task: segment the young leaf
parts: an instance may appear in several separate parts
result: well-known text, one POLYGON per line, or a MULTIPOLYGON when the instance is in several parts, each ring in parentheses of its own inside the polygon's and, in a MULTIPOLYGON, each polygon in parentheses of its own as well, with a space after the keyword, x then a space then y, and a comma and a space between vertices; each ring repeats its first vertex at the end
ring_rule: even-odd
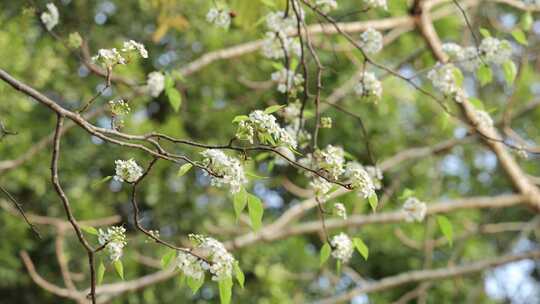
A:
POLYGON ((454 79, 457 86, 461 87, 463 83, 464 77, 460 69, 458 68, 454 68, 452 72, 453 72, 454 79))
POLYGON ((122 260, 118 260, 113 262, 114 267, 117 273, 122 280, 124 279, 124 274, 123 265, 121 261, 122 260))
POLYGON ((112 176, 107 176, 103 178, 98 181, 95 182, 90 186, 94 188, 108 181, 114 177, 112 176))
POLYGON ((408 188, 406 188, 402 193, 400 197, 398 198, 401 200, 405 200, 410 197, 414 196, 415 194, 414 190, 412 190, 408 188))
POLYGON ((480 30, 479 30, 482 36, 485 38, 491 37, 491 35, 489 31, 490 30, 488 30, 484 28, 480 28, 480 30))
POLYGON ((236 278, 242 289, 243 287, 244 289, 245 277, 245 276, 243 272, 238 264, 238 262, 237 261, 234 265, 234 269, 236 278))
POLYGON ((172 87, 166 89, 166 93, 168 97, 169 101, 175 112, 178 112, 182 102, 182 97, 180 93, 176 88, 172 87))
POLYGON ((170 74, 166 74, 165 81, 165 88, 166 90, 174 87, 175 80, 174 82, 174 80, 170 74))
POLYGON ((342 265, 340 260, 337 260, 336 263, 336 271, 339 275, 341 272, 341 267, 342 265))
POLYGON ((320 266, 321 266, 327 261, 330 256, 331 252, 331 248, 329 244, 327 243, 326 243, 321 247, 320 254, 320 266))
POLYGON ((103 263, 104 262, 100 262, 99 267, 98 265, 97 276, 97 285, 100 285, 103 279, 106 269, 103 263))
POLYGON ((232 278, 229 277, 229 278, 222 280, 218 282, 220 297, 221 304, 229 304, 231 303, 232 293, 232 289, 233 285, 232 278))
POLYGON ((195 294, 200 288, 204 283, 204 276, 199 280, 192 278, 194 277, 187 276, 187 284, 190 288, 191 289, 193 294, 195 294))
POLYGON ((378 198, 376 194, 374 193, 368 197, 369 204, 370 204, 373 211, 377 211, 376 210, 378 203, 378 198))
POLYGON ((523 31, 519 29, 516 29, 511 32, 511 33, 515 40, 519 43, 523 45, 528 45, 527 37, 523 31))
POLYGON ((369 249, 366 244, 365 244, 361 238, 354 238, 353 241, 355 247, 365 260, 367 260, 369 255, 369 249))
POLYGON ((262 224, 262 220, 264 211, 263 205, 260 199, 256 196, 248 193, 248 211, 251 222, 252 228, 257 231, 261 228, 262 224))
POLYGON ((180 167, 178 171, 177 176, 179 176, 179 177, 184 175, 194 166, 190 163, 186 163, 180 167))
POLYGON ((485 108, 482 101, 480 99, 472 97, 471 98, 470 96, 469 101, 475 108, 480 110, 484 110, 485 108))
POLYGON ((273 105, 269 107, 264 110, 264 113, 269 114, 271 114, 279 110, 284 107, 286 106, 284 105, 273 105))
POLYGON ((528 11, 522 15, 520 22, 520 25, 523 30, 528 31, 530 30, 534 21, 531 12, 528 11))
POLYGON ((245 208, 247 203, 247 194, 246 190, 242 187, 239 192, 235 193, 233 197, 233 201, 235 214, 237 219, 238 219, 242 212, 245 208))
POLYGON ((164 269, 168 268, 169 265, 176 255, 176 251, 174 250, 168 250, 168 251, 161 259, 161 265, 164 269))
POLYGON ((506 81, 509 86, 513 84, 517 74, 517 70, 516 66, 513 61, 509 60, 505 62, 504 62, 502 66, 504 75, 506 81))
POLYGON ((441 216, 437 216, 437 221, 440 229, 443 234, 449 243, 450 246, 452 246, 453 238, 453 230, 452 225, 448 218, 444 216, 440 215, 441 216))
POLYGON ((238 115, 233 118, 232 123, 236 123, 247 120, 250 118, 246 115, 238 115))
POLYGON ((492 73, 491 68, 487 65, 483 64, 481 64, 477 71, 477 75, 480 82, 481 86, 484 86, 492 81, 492 73))
POLYGON ((94 235, 98 235, 98 231, 93 227, 89 226, 82 226, 80 227, 84 232, 94 235))

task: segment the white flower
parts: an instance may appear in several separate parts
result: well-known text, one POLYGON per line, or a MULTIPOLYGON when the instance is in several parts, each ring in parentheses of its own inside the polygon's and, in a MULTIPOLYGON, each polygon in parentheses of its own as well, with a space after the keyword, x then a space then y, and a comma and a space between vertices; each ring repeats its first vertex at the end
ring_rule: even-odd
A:
POLYGON ((382 182, 383 176, 382 172, 379 167, 369 166, 365 166, 364 168, 371 178, 375 190, 380 190, 382 187, 382 182))
POLYGON ((144 58, 148 58, 148 53, 144 45, 133 40, 128 40, 130 41, 125 41, 123 44, 122 52, 128 53, 131 52, 138 52, 141 57, 144 58))
POLYGON ((330 117, 321 117, 321 128, 328 128, 328 129, 332 128, 332 118, 330 117))
POLYGON ((378 7, 382 8, 386 10, 388 9, 386 0, 364 0, 364 3, 370 8, 374 8, 378 7))
POLYGON ((348 162, 346 168, 345 175, 348 179, 353 189, 357 189, 362 197, 366 199, 375 194, 375 187, 371 177, 367 171, 363 167, 363 166, 358 163, 354 162, 348 162))
POLYGON ((463 59, 463 48, 459 45, 455 43, 443 43, 442 48, 443 52, 453 61, 459 61, 463 59))
POLYGON ((336 1, 334 0, 316 0, 315 5, 320 8, 321 11, 325 13, 327 13, 331 11, 337 9, 338 5, 336 1))
POLYGON ((431 80, 432 84, 435 88, 439 90, 445 95, 455 95, 457 92, 459 87, 457 86, 454 74, 454 70, 457 68, 452 64, 448 63, 443 65, 437 62, 437 65, 428 73, 427 78, 431 80))
POLYGON ((475 71, 478 67, 480 63, 480 59, 476 47, 467 47, 463 49, 463 56, 461 64, 465 70, 471 72, 471 71, 475 71))
POLYGON ((424 220, 427 211, 427 207, 426 203, 419 201, 417 198, 413 197, 409 197, 405 202, 403 206, 403 210, 405 214, 406 220, 407 221, 409 222, 416 221, 420 222, 424 220))
POLYGON ((92 57, 92 61, 95 63, 100 63, 109 68, 117 64, 126 64, 126 61, 124 57, 118 52, 116 48, 111 48, 113 49, 99 49, 98 54, 92 57))
POLYGON ((115 116, 127 115, 131 110, 128 103, 126 102, 122 99, 117 99, 119 100, 112 100, 108 102, 109 107, 112 114, 115 116))
POLYGON ((59 13, 57 7, 53 4, 55 3, 49 3, 45 6, 47 7, 47 11, 43 12, 40 17, 47 30, 50 31, 58 24, 59 20, 59 13))
POLYGON ((121 257, 123 253, 123 249, 127 244, 127 239, 125 233, 126 231, 124 227, 118 226, 112 226, 105 231, 101 229, 98 230, 98 241, 100 245, 104 245, 109 254, 110 259, 113 261, 118 261, 121 257))
POLYGON ((368 72, 364 72, 364 73, 359 83, 355 85, 354 89, 356 94, 360 96, 371 97, 376 101, 380 99, 382 95, 382 85, 380 81, 376 77, 373 73, 368 72))
POLYGON ((165 85, 165 76, 160 72, 155 71, 150 73, 149 72, 147 79, 147 87, 149 94, 153 97, 158 97, 164 89, 165 85))
POLYGON ((267 114, 263 111, 259 110, 255 110, 249 114, 249 117, 245 120, 240 122, 236 134, 239 139, 249 140, 252 144, 255 136, 263 143, 280 146, 289 146, 296 149, 297 143, 294 137, 284 129, 280 127, 273 115, 267 114))
POLYGON ((201 260, 195 256, 179 251, 176 259, 176 263, 177 267, 181 270, 183 274, 196 280, 201 280, 204 276, 204 271, 203 265, 204 261, 201 260))
POLYGON ((336 259, 344 263, 348 262, 352 256, 353 252, 353 244, 349 237, 344 233, 340 233, 331 239, 330 243, 333 249, 332 256, 336 259))
POLYGON ((510 43, 505 40, 501 40, 491 37, 485 37, 482 41, 479 47, 480 52, 487 62, 491 62, 497 64, 501 64, 510 59, 512 52, 512 47, 510 43))
POLYGON ((301 108, 301 103, 299 102, 291 102, 279 112, 280 116, 288 123, 292 123, 297 120, 298 120, 300 114, 301 108))
POLYGON ((115 160, 116 169, 115 167, 116 174, 113 178, 121 182, 125 182, 132 183, 137 181, 143 174, 143 169, 132 159, 127 160, 115 160))
POLYGON ((328 181, 323 178, 319 176, 316 176, 309 184, 311 188, 313 188, 315 194, 319 199, 324 200, 327 198, 326 194, 331 190, 332 186, 328 181))
POLYGON ((297 20, 295 14, 289 14, 286 19, 283 11, 278 11, 276 12, 272 12, 266 15, 266 25, 268 29, 272 32, 280 32, 286 34, 291 31, 297 30, 297 20))
POLYGON ((330 178, 337 180, 345 170, 344 169, 345 160, 344 155, 344 150, 340 147, 329 145, 323 150, 316 150, 313 154, 313 158, 316 164, 315 165, 317 170, 323 169, 330 178))
POLYGON ((493 121, 489 114, 487 112, 480 110, 475 110, 475 112, 473 114, 477 123, 478 127, 483 128, 483 129, 493 127, 493 121))
POLYGON ((334 203, 335 214, 340 217, 344 219, 347 219, 347 213, 346 209, 344 205, 340 203, 336 203, 335 205, 334 203))
POLYGON ((218 176, 211 176, 211 184, 220 188, 223 184, 228 184, 232 194, 237 193, 241 188, 247 182, 242 165, 238 159, 228 156, 220 150, 214 149, 209 149, 202 152, 201 153, 205 158, 203 162, 213 174, 218 176))
POLYGON ((297 74, 293 71, 282 68, 282 69, 271 74, 271 79, 278 84, 277 90, 282 93, 288 93, 286 92, 292 93, 297 91, 295 90, 301 90, 301 86, 305 80, 301 74, 297 74))
POLYGON ((215 8, 211 8, 208 13, 206 17, 207 21, 214 24, 219 27, 226 29, 230 26, 231 21, 231 17, 230 12, 227 8, 219 10, 215 8))
POLYGON ((360 38, 360 43, 364 51, 369 54, 373 54, 377 53, 381 51, 383 47, 383 37, 381 33, 371 28, 370 28, 361 34, 360 38))
POLYGON ((288 36, 283 32, 267 32, 265 40, 263 41, 262 52, 265 57, 272 59, 277 59, 285 57, 286 53, 288 57, 295 56, 300 56, 301 52, 301 48, 300 44, 297 39, 288 36))

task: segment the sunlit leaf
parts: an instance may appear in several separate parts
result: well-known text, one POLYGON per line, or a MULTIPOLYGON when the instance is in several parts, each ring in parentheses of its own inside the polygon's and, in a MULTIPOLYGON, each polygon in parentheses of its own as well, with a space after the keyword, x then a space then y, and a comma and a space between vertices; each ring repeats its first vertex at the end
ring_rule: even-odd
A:
POLYGON ((505 62, 504 62, 502 66, 505 79, 508 85, 512 85, 514 82, 517 75, 517 68, 513 61, 509 60, 505 62))
POLYGON ((106 269, 105 264, 104 266, 103 262, 100 262, 100 263, 97 270, 97 285, 100 285, 102 283, 106 269))
POLYGON ((121 261, 122 260, 116 260, 118 261, 114 261, 113 264, 117 274, 123 281, 124 277, 124 270, 123 265, 121 261))
POLYGON ((169 265, 176 255, 176 250, 171 250, 173 249, 169 250, 168 250, 166 254, 164 254, 160 261, 163 268, 168 268, 169 265))
POLYGON ((265 113, 267 114, 271 114, 285 107, 285 105, 273 105, 269 107, 264 110, 265 113))
POLYGON ((477 73, 477 75, 480 82, 481 86, 484 86, 492 81, 492 71, 490 67, 487 65, 483 64, 478 68, 477 73))
POLYGON ((378 203, 378 198, 376 194, 374 193, 368 197, 368 200, 371 207, 373 211, 376 211, 378 203))
POLYGON ((437 221, 440 229, 443 234, 449 243, 450 246, 452 246, 453 240, 453 228, 451 223, 448 218, 442 215, 438 216, 437 217, 437 221))
POLYGON ((200 279, 198 280, 188 275, 186 280, 188 285, 192 291, 193 294, 197 293, 197 292, 204 283, 204 274, 203 277, 200 279))
POLYGON ((237 280, 241 287, 242 288, 244 288, 245 278, 245 276, 243 272, 238 264, 238 262, 237 261, 234 265, 235 276, 237 280))
POLYGON ((519 43, 523 45, 528 45, 527 37, 523 31, 519 29, 516 29, 511 32, 511 33, 515 40, 519 43))
POLYGON ((221 304, 229 304, 231 303, 233 282, 231 277, 219 281, 218 284, 219 288, 220 300, 221 304))
POLYGON ((264 210, 262 201, 256 196, 248 193, 248 211, 251 222, 251 225, 253 229, 257 231, 261 228, 262 224, 262 221, 264 210))
POLYGON ((369 249, 366 244, 365 244, 361 238, 356 237, 356 238, 353 239, 353 242, 355 247, 365 260, 367 260, 369 255, 369 249))
POLYGON ((321 266, 327 261, 330 256, 331 252, 331 248, 329 244, 327 243, 326 243, 321 247, 320 254, 320 266, 321 266))
POLYGON ((94 235, 98 235, 98 231, 93 227, 89 226, 80 226, 81 230, 82 230, 87 233, 94 235))
POLYGON ((239 218, 242 212, 245 208, 247 204, 247 194, 246 190, 242 187, 239 192, 235 193, 233 197, 233 201, 235 214, 237 219, 239 218))
POLYGON ((187 164, 182 165, 179 169, 177 173, 177 177, 178 175, 179 177, 184 175, 194 166, 190 163, 185 163, 187 164))

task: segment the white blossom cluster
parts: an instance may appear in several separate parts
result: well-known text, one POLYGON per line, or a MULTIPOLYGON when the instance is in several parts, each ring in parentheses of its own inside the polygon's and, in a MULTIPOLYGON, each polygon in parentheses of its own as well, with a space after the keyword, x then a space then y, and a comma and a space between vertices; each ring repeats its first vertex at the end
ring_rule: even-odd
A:
POLYGON ((350 238, 344 233, 340 233, 331 239, 330 243, 333 249, 331 255, 336 259, 343 263, 347 263, 352 256, 354 249, 353 244, 350 238))
POLYGON ((386 10, 388 9, 387 3, 386 0, 363 0, 364 4, 369 8, 382 8, 386 10))
POLYGON ((475 47, 466 47, 464 48, 457 44, 453 43, 443 43, 442 48, 443 52, 448 56, 451 61, 458 63, 467 71, 473 71, 477 68, 480 63, 480 59, 477 51, 475 47))
POLYGON ((331 190, 332 186, 332 184, 323 178, 319 176, 315 176, 311 182, 310 180, 309 186, 314 189, 313 190, 317 198, 321 199, 322 200, 326 200, 327 196, 327 193, 331 190))
POLYGON ((461 47, 460 45, 453 43, 446 43, 442 45, 442 49, 452 61, 460 64, 466 71, 473 71, 478 68, 478 67, 482 61, 489 64, 501 64, 510 59, 512 54, 512 47, 509 41, 490 37, 485 37, 481 42, 477 50, 475 47, 461 47))
POLYGON ((489 128, 493 127, 493 123, 494 124, 492 119, 488 113, 482 110, 476 110, 473 114, 474 117, 478 126, 479 127, 483 129, 489 128))
POLYGON ((340 217, 344 219, 347 219, 347 212, 345 206, 341 203, 335 203, 334 206, 335 214, 340 217))
POLYGON ((112 114, 112 115, 117 116, 127 115, 131 110, 129 104, 122 99, 117 99, 119 100, 112 100, 108 102, 109 107, 112 114))
POLYGON ((321 123, 321 128, 325 128, 329 129, 332 128, 332 118, 330 117, 321 117, 320 121, 321 123))
POLYGON ((59 20, 59 12, 57 8, 54 4, 55 3, 49 3, 45 6, 47 7, 47 11, 45 11, 41 14, 40 18, 43 23, 48 31, 50 31, 58 24, 59 20))
POLYGON ((438 90, 442 92, 446 96, 452 96, 458 93, 459 87, 456 82, 455 75, 455 71, 456 67, 451 63, 443 64, 438 63, 427 75, 427 78, 431 81, 433 86, 438 90))
POLYGON ((416 198, 414 197, 408 197, 403 206, 403 210, 405 214, 406 218, 406 221, 411 222, 416 221, 420 222, 424 220, 427 211, 427 207, 426 203, 422 202, 416 198))
POLYGON ((382 85, 380 81, 376 77, 373 73, 368 72, 364 72, 364 73, 360 81, 355 85, 354 90, 357 95, 365 97, 372 99, 376 102, 381 98, 382 94, 382 85))
POLYGON ((236 261, 232 255, 228 252, 222 243, 210 237, 206 237, 201 235, 193 235, 193 234, 188 237, 197 243, 196 248, 204 252, 207 257, 207 262, 192 255, 181 252, 178 253, 177 260, 177 267, 187 276, 197 279, 201 279, 204 275, 204 271, 208 270, 212 275, 212 280, 216 281, 220 281, 231 277, 234 265, 236 261))
POLYGON ((311 134, 304 129, 300 127, 301 123, 299 116, 301 111, 301 103, 297 101, 291 102, 284 108, 279 112, 280 115, 287 124, 284 129, 290 134, 290 136, 296 140, 298 147, 303 148, 309 144, 311 140, 311 134))
POLYGON ((284 128, 280 127, 276 120, 275 116, 268 114, 261 110, 255 110, 249 114, 248 118, 239 122, 239 124, 236 135, 239 139, 247 140, 253 144, 255 137, 261 142, 279 146, 285 146, 295 148, 297 147, 297 143, 294 137, 289 134, 284 128))
MULTIPOLYGON (((269 31, 266 33, 266 37, 263 43, 262 52, 265 57, 273 59, 277 59, 293 55, 300 56, 301 50, 299 40, 288 36, 288 33, 296 30, 298 23, 295 14, 289 14, 286 18, 284 12, 280 11, 278 12, 271 12, 266 17, 266 25, 269 31)), ((300 11, 301 17, 303 19, 303 11, 300 11)))
POLYGON ((375 195, 375 186, 372 178, 368 172, 361 164, 354 162, 348 162, 345 171, 345 175, 349 180, 350 183, 353 188, 358 190, 358 194, 364 198, 368 198, 373 195, 375 195))
POLYGON ((293 71, 284 68, 271 74, 271 79, 278 84, 277 90, 282 93, 288 93, 295 96, 297 91, 302 91, 302 86, 304 79, 302 74, 298 74, 293 71))
POLYGON ((112 68, 113 66, 118 64, 123 65, 127 63, 129 58, 133 57, 136 54, 144 58, 148 58, 148 53, 144 45, 133 40, 123 42, 123 47, 119 52, 116 48, 108 49, 101 49, 97 52, 99 53, 91 58, 94 63, 98 63, 108 68, 112 68))
POLYGON ((383 174, 381 169, 377 167, 371 166, 365 166, 364 168, 369 175, 373 184, 375 190, 379 190, 382 188, 382 184, 383 174))
POLYGON ((204 158, 203 163, 214 175, 211 176, 211 184, 214 186, 220 187, 225 184, 229 185, 230 189, 233 194, 238 192, 247 181, 242 165, 238 159, 228 156, 220 150, 214 149, 209 149, 200 153, 204 158))
POLYGON ((151 97, 158 97, 164 89, 165 87, 165 77, 162 72, 155 71, 150 73, 149 73, 147 77, 147 90, 151 97))
POLYGON ((315 4, 322 12, 327 13, 338 8, 338 4, 336 0, 316 0, 315 3, 315 4))
POLYGON ((369 54, 373 54, 377 53, 381 51, 383 47, 383 38, 382 34, 378 31, 371 28, 368 28, 366 31, 361 34, 360 39, 360 44, 365 52, 369 54))
POLYGON ((215 8, 211 8, 208 12, 206 16, 207 21, 217 26, 225 29, 229 28, 231 21, 231 13, 228 8, 219 9, 215 8))
POLYGON ((123 249, 127 244, 127 239, 125 233, 126 231, 124 227, 118 226, 112 226, 106 230, 98 229, 98 241, 100 245, 104 245, 109 254, 111 261, 118 261, 121 257, 123 253, 123 249))
POLYGON ((501 40, 491 37, 485 37, 482 41, 479 47, 480 54, 485 58, 485 60, 491 63, 497 64, 501 64, 510 59, 512 52, 512 47, 509 41, 505 40, 501 40))
POLYGON ((143 169, 132 159, 127 160, 115 160, 115 168, 116 174, 114 177, 115 180, 122 182, 135 183, 143 174, 143 169))
POLYGON ((321 169, 325 171, 327 176, 335 180, 336 180, 343 174, 345 161, 344 154, 344 150, 340 147, 329 145, 323 150, 316 150, 313 154, 313 160, 317 169, 319 170, 321 169))

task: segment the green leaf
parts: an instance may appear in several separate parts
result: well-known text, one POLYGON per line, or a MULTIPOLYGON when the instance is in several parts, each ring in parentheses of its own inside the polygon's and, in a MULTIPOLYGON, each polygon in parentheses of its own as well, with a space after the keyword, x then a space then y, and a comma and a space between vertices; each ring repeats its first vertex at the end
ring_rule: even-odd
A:
POLYGON ((179 169, 177 173, 177 177, 178 175, 179 177, 184 175, 194 166, 190 163, 185 163, 187 164, 182 165, 179 169))
POLYGON ((169 102, 176 113, 179 110, 182 102, 182 97, 180 93, 176 88, 172 87, 171 88, 167 88, 166 91, 167 97, 168 95, 169 102))
POLYGON ((124 279, 124 272, 123 265, 121 261, 122 260, 118 260, 113 262, 114 267, 117 273, 122 280, 124 279))
POLYGON ((264 211, 263 205, 260 199, 256 196, 248 193, 248 211, 251 222, 251 225, 253 229, 257 231, 261 228, 262 224, 262 220, 264 211))
POLYGON ((204 283, 204 274, 202 278, 198 280, 193 278, 194 277, 187 276, 187 284, 190 288, 191 289, 193 294, 195 294, 200 288, 204 283))
POLYGON ((176 250, 171 250, 173 249, 169 250, 168 251, 161 259, 161 265, 164 269, 168 268, 169 265, 176 255, 176 250))
POLYGON ((94 188, 108 181, 114 177, 112 176, 107 176, 103 178, 98 181, 95 182, 90 186, 94 188))
POLYGON ((321 247, 320 254, 320 266, 321 266, 327 261, 330 256, 331 252, 331 248, 329 244, 327 243, 326 243, 321 247))
POLYGON ((261 176, 247 171, 246 171, 245 174, 246 176, 257 179, 265 179, 270 177, 261 176))
POLYGON ((97 276, 97 285, 100 285, 103 280, 103 279, 106 269, 103 263, 104 262, 100 262, 99 267, 98 265, 97 276))
POLYGON ((517 68, 513 61, 509 60, 505 62, 504 62, 502 66, 504 75, 506 81, 509 86, 513 84, 517 75, 517 68))
POLYGON ((177 276, 178 284, 181 288, 182 287, 186 284, 186 276, 181 273, 180 273, 178 277, 177 276))
POLYGON ((354 238, 353 241, 355 247, 365 260, 367 260, 369 255, 369 249, 362 239, 357 237, 358 238, 354 238))
POLYGON ((229 277, 218 282, 220 297, 221 304, 229 304, 231 303, 232 293, 232 289, 233 285, 232 278, 229 277))
POLYGON ((407 188, 402 192, 402 193, 399 198, 401 200, 405 200, 410 197, 413 197, 415 195, 415 191, 411 189, 407 188))
POLYGON ((437 216, 437 221, 440 229, 443 234, 449 243, 450 246, 452 246, 453 238, 453 230, 452 225, 448 218, 444 216, 440 215, 441 216, 437 216))
POLYGON ((489 31, 490 30, 488 30, 484 28, 480 28, 480 30, 479 30, 482 36, 485 38, 491 37, 491 35, 489 31))
POLYGON ((175 82, 171 75, 170 74, 166 74, 165 81, 165 88, 166 90, 174 87, 175 82))
POLYGON ((492 71, 490 67, 487 65, 483 64, 478 68, 477 73, 477 75, 480 82, 481 86, 484 86, 492 81, 492 71))
POLYGON ((269 107, 264 110, 264 113, 269 114, 271 114, 285 107, 285 105, 273 105, 269 107))
POLYGON ((457 86, 461 87, 463 83, 464 77, 460 69, 456 67, 457 68, 454 68, 452 72, 453 72, 454 79, 457 86))
POLYGON ((237 117, 236 115, 232 121, 234 123, 236 123, 247 120, 250 118, 246 115, 238 115, 237 117))
POLYGON ((534 20, 532 16, 531 12, 527 11, 527 12, 523 14, 520 21, 520 25, 523 30, 528 31, 532 28, 532 23, 533 25, 534 20))
POLYGON ((272 0, 261 0, 262 3, 269 7, 274 8, 276 7, 276 3, 272 0))
POLYGON ((374 193, 368 197, 369 204, 370 204, 373 211, 376 211, 378 203, 378 198, 376 194, 374 193))
POLYGON ((98 231, 93 227, 89 226, 82 226, 80 227, 84 232, 94 235, 98 235, 98 231))
POLYGON ((243 272, 238 264, 238 262, 237 261, 234 265, 234 269, 236 278, 242 289, 243 287, 244 289, 245 277, 245 276, 243 272))
POLYGON ((242 212, 245 208, 247 203, 247 194, 246 190, 242 187, 239 192, 235 193, 233 197, 233 202, 235 214, 237 219, 239 218, 242 212))
POLYGON ((336 260, 336 271, 339 275, 341 272, 342 265, 340 260, 336 260))
POLYGON ((518 29, 516 29, 511 32, 511 33, 515 40, 519 43, 526 46, 528 43, 527 38, 525 34, 522 30, 518 29))
POLYGON ((486 109, 485 108, 482 101, 481 100, 477 98, 471 97, 470 99, 469 97, 469 102, 477 109, 482 110, 486 109))

